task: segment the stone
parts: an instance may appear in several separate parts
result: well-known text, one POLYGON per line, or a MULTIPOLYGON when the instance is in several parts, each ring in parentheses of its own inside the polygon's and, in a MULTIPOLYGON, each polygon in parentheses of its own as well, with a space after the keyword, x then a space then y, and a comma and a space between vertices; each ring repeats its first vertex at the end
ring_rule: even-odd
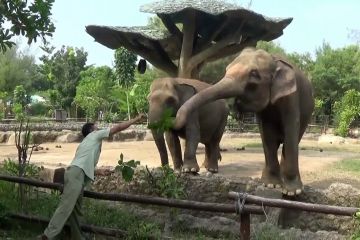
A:
POLYGON ((64 135, 62 135, 56 138, 56 142, 65 143, 67 143, 80 142, 81 139, 81 135, 80 134, 68 133, 64 135))
POLYGON ((325 190, 324 191, 325 196, 328 198, 331 203, 338 205, 345 206, 349 206, 353 207, 358 205, 360 201, 360 190, 355 188, 348 184, 340 183, 333 183, 325 190))
POLYGON ((119 141, 132 140, 136 140, 137 138, 137 132, 134 130, 125 130, 123 131, 122 131, 118 133, 113 136, 113 141, 119 141))
POLYGON ((6 132, 0 132, 0 143, 6 143, 7 142, 10 135, 10 133, 6 132))
MULTIPOLYGON (((9 145, 15 145, 16 143, 16 141, 15 136, 16 138, 15 133, 14 131, 13 133, 11 133, 6 144, 9 145)), ((23 143, 24 141, 24 139, 25 133, 22 133, 20 139, 20 143, 23 143)))

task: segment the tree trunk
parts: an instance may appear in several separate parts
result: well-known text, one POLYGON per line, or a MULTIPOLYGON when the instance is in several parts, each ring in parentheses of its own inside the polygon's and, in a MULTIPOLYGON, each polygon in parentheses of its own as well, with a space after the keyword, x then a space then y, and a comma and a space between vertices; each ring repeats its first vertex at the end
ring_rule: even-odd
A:
POLYGON ((193 52, 194 36, 196 31, 195 26, 195 22, 196 14, 194 10, 188 10, 186 14, 187 16, 184 21, 183 24, 183 37, 181 53, 179 63, 178 77, 187 78, 191 78, 192 72, 193 67, 189 65, 189 61, 191 57, 193 52))

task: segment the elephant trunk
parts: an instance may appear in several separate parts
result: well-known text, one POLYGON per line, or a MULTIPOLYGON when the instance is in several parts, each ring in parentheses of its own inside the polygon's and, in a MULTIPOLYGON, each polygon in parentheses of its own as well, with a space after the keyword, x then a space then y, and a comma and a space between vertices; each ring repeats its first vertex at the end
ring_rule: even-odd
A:
POLYGON ((160 132, 156 130, 152 130, 152 134, 158 150, 160 155, 161 161, 162 166, 167 165, 169 164, 168 157, 167 149, 166 146, 163 132, 160 132))
POLYGON ((238 90, 234 84, 234 79, 225 77, 216 84, 201 91, 184 103, 178 111, 176 117, 174 124, 174 129, 181 129, 185 125, 188 115, 194 110, 210 102, 220 99, 232 97, 236 96, 238 94, 238 90))
MULTIPOLYGON (((162 166, 167 165, 168 165, 168 155, 165 141, 164 137, 164 133, 156 129, 152 129, 151 131, 161 159, 161 162, 162 166)), ((161 115, 162 117, 163 112, 160 107, 160 106, 155 105, 150 105, 148 116, 149 124, 155 124, 159 121, 161 120, 161 115)))

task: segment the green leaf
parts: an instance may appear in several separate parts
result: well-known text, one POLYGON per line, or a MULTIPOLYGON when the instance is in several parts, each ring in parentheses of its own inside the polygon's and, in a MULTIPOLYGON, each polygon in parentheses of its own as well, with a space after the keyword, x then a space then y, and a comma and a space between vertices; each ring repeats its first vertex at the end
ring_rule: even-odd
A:
POLYGON ((122 171, 122 175, 123 179, 127 182, 131 181, 133 178, 134 173, 134 169, 130 167, 125 165, 124 167, 123 165, 122 171))

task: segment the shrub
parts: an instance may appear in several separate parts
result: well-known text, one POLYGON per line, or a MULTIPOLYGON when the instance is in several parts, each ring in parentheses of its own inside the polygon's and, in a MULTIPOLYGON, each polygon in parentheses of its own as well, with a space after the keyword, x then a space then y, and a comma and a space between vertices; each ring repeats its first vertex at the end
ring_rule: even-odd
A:
POLYGON ((342 136, 346 136, 348 134, 349 128, 351 124, 356 118, 360 117, 360 92, 353 89, 348 91, 347 91, 341 100, 341 101, 336 103, 335 106, 336 118, 337 124, 336 133, 342 136))

